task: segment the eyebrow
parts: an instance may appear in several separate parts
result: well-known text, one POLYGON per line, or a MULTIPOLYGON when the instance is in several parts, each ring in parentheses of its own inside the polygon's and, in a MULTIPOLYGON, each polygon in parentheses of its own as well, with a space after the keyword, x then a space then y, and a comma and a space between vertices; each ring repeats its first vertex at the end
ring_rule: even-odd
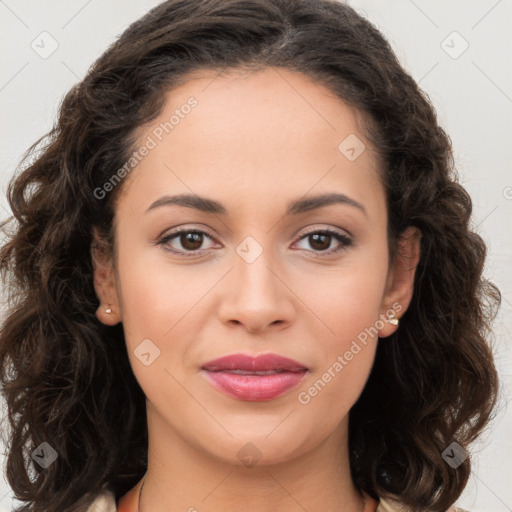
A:
MULTIPOLYGON (((296 215, 330 205, 335 204, 344 204, 358 209, 367 217, 367 212, 364 206, 360 203, 344 194, 336 193, 328 193, 294 201, 289 204, 286 211, 286 215, 296 215)), ((170 196, 166 195, 153 202, 146 211, 146 213, 156 208, 163 206, 176 205, 195 209, 207 213, 222 215, 227 215, 228 211, 223 205, 215 200, 191 194, 179 194, 181 195, 170 196)))

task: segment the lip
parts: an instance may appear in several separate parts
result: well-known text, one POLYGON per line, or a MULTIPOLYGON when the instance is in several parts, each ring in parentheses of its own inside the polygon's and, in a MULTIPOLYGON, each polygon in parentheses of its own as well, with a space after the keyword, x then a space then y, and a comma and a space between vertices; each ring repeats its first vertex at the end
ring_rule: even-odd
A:
POLYGON ((254 357, 243 354, 233 354, 207 362, 201 367, 203 375, 213 387, 227 395, 240 400, 251 401, 268 401, 283 395, 299 384, 309 370, 306 366, 299 362, 274 354, 265 354, 254 357))

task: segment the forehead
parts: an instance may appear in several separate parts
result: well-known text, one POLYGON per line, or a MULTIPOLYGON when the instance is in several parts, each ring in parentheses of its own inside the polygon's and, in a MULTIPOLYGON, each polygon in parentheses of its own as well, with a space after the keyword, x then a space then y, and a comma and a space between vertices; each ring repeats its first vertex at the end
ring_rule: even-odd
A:
POLYGON ((183 84, 167 92, 164 108, 156 119, 137 130, 136 150, 149 142, 151 146, 129 177, 128 190, 134 185, 139 195, 144 191, 154 195, 165 187, 180 192, 196 192, 222 188, 223 192, 235 191, 239 197, 296 188, 294 196, 305 194, 314 186, 320 193, 336 185, 343 185, 343 192, 361 195, 356 188, 379 186, 379 160, 363 133, 363 119, 359 112, 346 104, 325 87, 300 73, 282 69, 266 68, 255 72, 234 71, 220 74, 206 70, 190 75, 183 84), (356 148, 356 157, 345 151, 356 148))

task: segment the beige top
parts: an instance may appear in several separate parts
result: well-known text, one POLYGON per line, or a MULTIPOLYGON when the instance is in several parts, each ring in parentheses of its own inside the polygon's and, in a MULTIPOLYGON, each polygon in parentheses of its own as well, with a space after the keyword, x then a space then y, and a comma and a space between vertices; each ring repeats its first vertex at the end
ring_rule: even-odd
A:
MULTIPOLYGON (((87 512, 117 512, 115 497, 112 491, 109 490, 105 490, 99 494, 95 500, 88 509, 87 512)), ((408 512, 405 508, 396 503, 380 498, 378 508, 377 506, 376 512, 408 512)), ((463 509, 454 507, 446 512, 468 512, 463 509)))

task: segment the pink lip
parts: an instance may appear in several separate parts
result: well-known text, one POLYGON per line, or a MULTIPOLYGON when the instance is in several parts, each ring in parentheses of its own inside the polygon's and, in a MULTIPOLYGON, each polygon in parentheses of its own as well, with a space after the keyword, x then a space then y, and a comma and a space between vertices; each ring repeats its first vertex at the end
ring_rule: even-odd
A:
POLYGON ((202 367, 203 372, 208 381, 217 389, 227 395, 241 400, 254 401, 263 401, 270 400, 282 395, 297 385, 307 372, 308 368, 296 361, 273 354, 266 354, 254 357, 243 354, 233 354, 207 362, 202 367))

